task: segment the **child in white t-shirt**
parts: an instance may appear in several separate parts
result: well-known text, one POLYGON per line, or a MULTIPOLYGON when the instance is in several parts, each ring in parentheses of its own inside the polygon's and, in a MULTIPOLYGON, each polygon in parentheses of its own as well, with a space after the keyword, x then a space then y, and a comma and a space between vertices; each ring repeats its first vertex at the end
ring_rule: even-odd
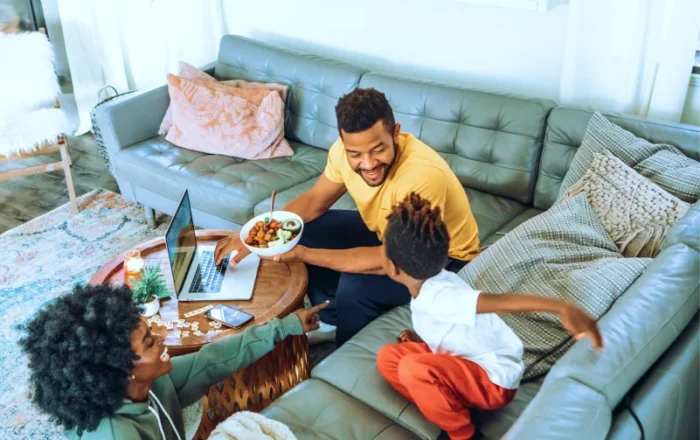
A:
POLYGON ((383 238, 383 266, 389 277, 407 287, 413 298, 410 305, 414 330, 405 330, 398 336, 401 343, 384 346, 379 350, 377 361, 379 371, 396 390, 416 405, 427 419, 441 427, 453 439, 470 439, 475 431, 469 408, 495 410, 506 406, 514 397, 524 370, 522 341, 496 313, 509 313, 542 311, 560 314, 563 327, 577 338, 588 335, 597 349, 602 349, 602 339, 595 320, 578 307, 566 301, 527 294, 510 293, 494 294, 477 291, 456 275, 443 269, 448 262, 449 236, 441 217, 439 208, 431 209, 430 202, 412 194, 392 210, 383 238))

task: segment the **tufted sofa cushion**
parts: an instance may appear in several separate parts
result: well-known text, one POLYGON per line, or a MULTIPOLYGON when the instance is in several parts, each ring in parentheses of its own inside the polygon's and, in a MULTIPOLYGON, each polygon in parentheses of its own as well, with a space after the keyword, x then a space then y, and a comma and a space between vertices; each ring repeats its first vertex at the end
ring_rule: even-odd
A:
POLYGON ((514 229, 519 225, 542 213, 544 211, 533 208, 529 208, 522 212, 505 224, 500 226, 497 230, 484 239, 480 240, 480 249, 482 252, 498 240, 514 229))
POLYGON ((224 156, 204 154, 175 146, 165 141, 163 137, 157 137, 121 150, 115 155, 114 166, 120 177, 134 184, 147 188, 157 187, 162 195, 176 201, 187 188, 194 206, 210 214, 242 224, 253 216, 255 206, 270 195, 272 190, 283 192, 320 175, 326 164, 327 151, 293 142, 294 156, 282 158, 250 161, 224 156))
POLYGON ((372 87, 385 93, 392 107, 396 120, 402 124, 402 129, 413 134, 439 152, 447 161, 464 186, 506 197, 525 203, 531 202, 543 134, 548 113, 556 105, 550 101, 528 100, 404 79, 375 73, 368 73, 361 78, 360 87, 372 87))
POLYGON ((285 137, 290 140, 295 140, 319 148, 328 149, 338 136, 337 124, 335 114, 335 106, 339 98, 357 87, 364 70, 348 64, 296 51, 280 48, 240 36, 228 35, 221 38, 219 54, 214 73, 215 77, 220 80, 239 79, 254 81, 283 83, 290 87, 286 105, 285 128, 285 137))
MULTIPOLYGON (((400 306, 382 315, 363 329, 355 336, 318 365, 312 372, 313 378, 330 384, 393 420, 423 439, 433 439, 438 437, 440 429, 426 420, 415 405, 408 402, 386 382, 376 367, 376 354, 383 345, 395 342, 396 335, 403 330, 411 327, 410 311, 408 306, 400 306)), ((490 412, 473 411, 478 428, 484 438, 493 440, 501 438, 537 393, 544 379, 542 378, 522 383, 513 402, 501 410, 490 412)), ((304 409, 298 409, 294 412, 303 413, 304 409)))
MULTIPOLYGON (((577 150, 580 145, 593 112, 579 109, 563 107, 557 107, 549 115, 534 199, 534 207, 545 210, 551 207, 557 198, 562 181, 567 172, 577 150)), ((666 124, 662 122, 618 114, 605 114, 606 118, 615 124, 652 143, 664 143, 673 145, 680 149, 686 156, 696 160, 700 160, 700 127, 670 123, 666 124)))
MULTIPOLYGON (((115 156, 114 166, 118 173, 134 184, 147 188, 159 185, 160 193, 176 201, 187 187, 194 205, 207 213, 242 224, 252 217, 270 208, 270 194, 273 188, 278 192, 276 204, 279 208, 313 186, 325 166, 327 158, 327 151, 291 141, 296 155, 286 158, 250 161, 224 156, 204 154, 175 146, 165 141, 163 137, 157 137, 121 150, 115 156)), ((467 195, 478 225, 480 240, 485 240, 528 208, 526 204, 477 190, 466 188, 467 195)), ((332 208, 337 209, 356 209, 355 202, 346 194, 332 208)))
POLYGON ((465 188, 472 212, 476 220, 478 228, 480 242, 482 242, 490 237, 503 226, 527 209, 527 206, 516 201, 503 197, 496 196, 492 194, 469 188, 465 188))
POLYGON ((276 400, 262 412, 265 416, 283 423, 291 429, 298 440, 329 440, 336 439, 377 440, 409 440, 418 438, 395 422, 353 398, 322 381, 311 379, 303 382, 276 400))

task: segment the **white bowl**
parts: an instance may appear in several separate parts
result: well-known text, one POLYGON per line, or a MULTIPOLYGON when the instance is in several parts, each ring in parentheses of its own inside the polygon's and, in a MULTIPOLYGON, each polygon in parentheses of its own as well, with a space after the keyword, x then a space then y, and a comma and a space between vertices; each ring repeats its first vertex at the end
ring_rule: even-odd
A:
POLYGON ((304 229, 304 224, 301 217, 293 213, 285 211, 274 211, 271 216, 269 212, 257 216, 247 222, 240 231, 240 238, 244 245, 253 253, 262 257, 271 257, 288 252, 296 246, 300 240, 304 229), (250 231, 258 221, 263 221, 267 217, 272 217, 269 219, 284 222, 290 220, 297 220, 301 225, 301 229, 295 238, 281 246, 269 248, 261 248, 249 245, 245 243, 250 231))

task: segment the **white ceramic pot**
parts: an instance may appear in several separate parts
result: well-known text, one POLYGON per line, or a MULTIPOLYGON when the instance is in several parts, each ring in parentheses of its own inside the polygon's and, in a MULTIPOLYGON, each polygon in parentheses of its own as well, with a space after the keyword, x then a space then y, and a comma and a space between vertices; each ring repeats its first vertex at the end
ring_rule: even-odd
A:
POLYGON ((140 314, 144 317, 150 317, 158 313, 160 306, 159 300, 155 297, 152 301, 142 304, 143 310, 144 311, 140 314))

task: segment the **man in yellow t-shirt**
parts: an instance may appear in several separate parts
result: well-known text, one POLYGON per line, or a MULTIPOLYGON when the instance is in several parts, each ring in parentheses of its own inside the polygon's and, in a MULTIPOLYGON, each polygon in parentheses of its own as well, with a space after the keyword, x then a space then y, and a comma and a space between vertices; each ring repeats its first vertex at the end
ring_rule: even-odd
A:
MULTIPOLYGON (((327 167, 313 187, 290 202, 282 209, 300 214, 305 223, 305 228, 299 245, 287 254, 275 257, 276 261, 300 260, 307 264, 309 272, 308 295, 314 305, 331 299, 331 305, 319 314, 323 323, 321 335, 332 336, 337 325, 336 343, 341 345, 380 314, 396 306, 409 303, 411 297, 406 287, 391 280, 383 271, 381 263, 381 241, 391 207, 402 201, 411 193, 416 193, 440 209, 450 235, 449 264, 446 269, 456 272, 479 253, 478 230, 464 189, 448 165, 437 152, 412 135, 400 131, 400 124, 395 122, 392 110, 384 94, 374 89, 357 89, 338 100, 336 112, 340 137, 329 150, 327 167), (329 210, 347 191, 354 200, 359 211, 329 210)), ((249 253, 238 237, 233 236, 218 242, 215 254, 217 264, 230 251, 239 251, 231 264, 235 264, 249 253)), ((310 335, 311 342, 320 335, 310 335)))

